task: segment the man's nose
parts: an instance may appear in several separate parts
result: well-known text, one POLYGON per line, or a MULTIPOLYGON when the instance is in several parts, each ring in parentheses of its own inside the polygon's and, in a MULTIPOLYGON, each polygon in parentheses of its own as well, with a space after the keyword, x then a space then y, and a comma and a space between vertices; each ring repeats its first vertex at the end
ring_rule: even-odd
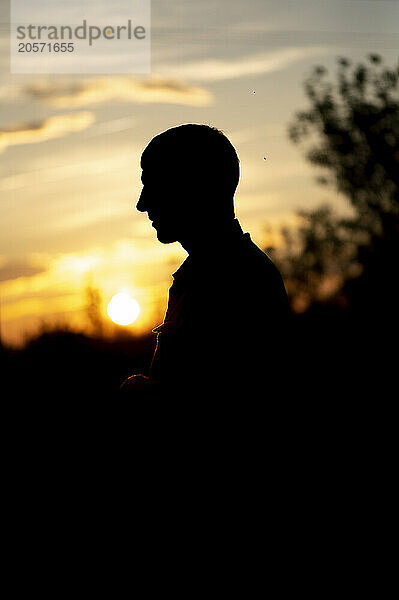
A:
POLYGON ((136 209, 141 212, 145 212, 147 211, 146 194, 143 187, 139 197, 139 199, 136 206, 136 209))

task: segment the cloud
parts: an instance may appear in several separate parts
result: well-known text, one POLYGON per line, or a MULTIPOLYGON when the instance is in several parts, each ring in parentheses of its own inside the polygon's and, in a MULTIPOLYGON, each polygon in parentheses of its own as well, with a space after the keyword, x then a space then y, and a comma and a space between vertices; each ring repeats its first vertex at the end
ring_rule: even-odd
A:
POLYGON ((37 143, 64 136, 66 134, 83 130, 89 127, 95 120, 95 116, 90 112, 75 113, 60 115, 55 115, 41 121, 35 122, 19 124, 0 130, 0 152, 4 151, 7 147, 16 145, 37 143))
POLYGON ((154 76, 144 79, 137 79, 127 76, 115 76, 111 77, 98 77, 78 82, 74 82, 54 84, 46 81, 29 85, 23 90, 32 98, 46 102, 57 108, 75 108, 115 100, 125 102, 148 103, 167 103, 194 106, 206 106, 212 103, 212 95, 206 89, 172 80, 154 76))
POLYGON ((17 279, 23 277, 31 277, 40 273, 44 273, 46 269, 42 267, 35 265, 24 259, 19 259, 17 260, 12 260, 4 261, 0 266, 0 282, 8 281, 17 279))
POLYGON ((172 76, 190 79, 197 81, 219 81, 270 73, 284 69, 301 60, 325 52, 325 49, 311 47, 309 48, 285 48, 262 53, 244 56, 238 59, 211 59, 179 64, 178 66, 171 64, 162 68, 172 76))
MULTIPOLYGON (((119 172, 125 170, 129 173, 132 168, 134 161, 138 162, 140 155, 138 151, 134 154, 131 147, 129 153, 123 151, 107 156, 102 155, 96 159, 86 160, 86 155, 74 148, 73 155, 64 153, 62 157, 71 158, 75 161, 63 164, 49 165, 50 161, 46 161, 46 166, 13 174, 7 177, 0 177, 0 192, 6 192, 31 187, 34 179, 38 187, 43 188, 50 184, 69 179, 82 179, 82 173, 85 180, 89 176, 98 177, 106 172, 108 177, 117 172, 120 180, 119 172)), ((113 121, 99 122, 99 127, 97 130, 97 125, 92 128, 93 132, 92 137, 102 134, 107 124, 112 124, 113 121)), ((67 205, 70 200, 65 198, 67 205)), ((99 193, 96 186, 96 195, 99 193)))

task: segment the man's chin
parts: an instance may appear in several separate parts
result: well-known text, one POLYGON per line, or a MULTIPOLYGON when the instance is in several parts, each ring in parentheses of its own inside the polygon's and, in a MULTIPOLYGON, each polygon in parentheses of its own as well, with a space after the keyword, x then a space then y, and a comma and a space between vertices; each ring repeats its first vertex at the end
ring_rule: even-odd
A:
POLYGON ((169 232, 165 232, 161 230, 157 231, 157 238, 160 242, 164 244, 168 244, 176 242, 177 240, 176 236, 172 234, 169 232))

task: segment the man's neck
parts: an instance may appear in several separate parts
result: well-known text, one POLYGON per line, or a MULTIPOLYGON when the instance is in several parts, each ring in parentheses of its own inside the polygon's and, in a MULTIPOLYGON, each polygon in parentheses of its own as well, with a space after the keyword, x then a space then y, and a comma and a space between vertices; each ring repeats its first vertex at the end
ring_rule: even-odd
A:
POLYGON ((234 217, 233 217, 220 221, 214 222, 201 229, 196 230, 193 235, 189 235, 183 239, 179 240, 180 243, 190 256, 194 256, 198 254, 203 254, 213 250, 218 247, 222 246, 227 239, 236 232, 241 230, 238 220, 234 217))

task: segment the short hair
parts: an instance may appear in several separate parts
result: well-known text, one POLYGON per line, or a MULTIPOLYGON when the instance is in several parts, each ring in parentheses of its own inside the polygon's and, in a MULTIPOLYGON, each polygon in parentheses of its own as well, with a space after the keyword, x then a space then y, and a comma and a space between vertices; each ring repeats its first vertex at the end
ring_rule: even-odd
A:
POLYGON ((219 194, 226 198, 232 199, 239 181, 240 172, 239 161, 235 148, 221 130, 204 124, 184 124, 169 129, 154 137, 143 152, 141 162, 143 169, 152 156, 162 154, 166 164, 170 160, 179 164, 190 172, 200 171, 205 181, 209 181, 219 194))

